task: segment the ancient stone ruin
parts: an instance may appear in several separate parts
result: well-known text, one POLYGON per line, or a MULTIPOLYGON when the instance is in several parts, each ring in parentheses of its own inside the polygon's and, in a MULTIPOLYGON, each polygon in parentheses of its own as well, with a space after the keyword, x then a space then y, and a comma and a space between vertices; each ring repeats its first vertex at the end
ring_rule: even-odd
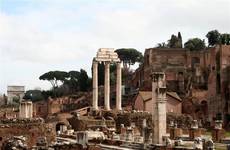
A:
POLYGON ((94 110, 98 110, 98 63, 104 63, 105 65, 105 69, 104 88, 104 104, 105 110, 110 110, 110 64, 112 63, 116 63, 117 67, 117 74, 116 93, 116 108, 117 110, 121 110, 121 83, 122 78, 121 75, 121 62, 119 58, 118 57, 117 53, 114 52, 114 49, 110 48, 101 48, 97 53, 96 57, 94 57, 93 62, 93 108, 94 110))
POLYGON ((167 135, 166 134, 166 87, 165 76, 164 72, 153 72, 152 77, 152 94, 153 94, 152 98, 156 98, 156 102, 154 105, 152 115, 153 118, 152 119, 154 125, 153 134, 153 143, 156 144, 163 144, 163 136, 167 135))
POLYGON ((22 101, 24 102, 20 102, 19 111, 19 118, 32 118, 33 116, 33 103, 30 101, 22 101))

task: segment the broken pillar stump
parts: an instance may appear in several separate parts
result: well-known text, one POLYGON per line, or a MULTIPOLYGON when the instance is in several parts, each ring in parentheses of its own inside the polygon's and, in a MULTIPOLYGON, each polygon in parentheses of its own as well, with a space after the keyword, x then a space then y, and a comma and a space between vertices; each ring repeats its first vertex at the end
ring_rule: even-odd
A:
POLYGON ((198 137, 201 137, 201 129, 197 128, 199 129, 194 128, 196 129, 192 128, 190 129, 189 130, 189 138, 193 140, 198 137))
POLYGON ((178 137, 182 136, 182 129, 178 128, 171 128, 170 131, 170 139, 176 139, 174 138, 178 137))
POLYGON ((224 137, 224 133, 225 133, 224 129, 213 129, 212 132, 212 138, 214 142, 221 142, 221 141, 224 137))

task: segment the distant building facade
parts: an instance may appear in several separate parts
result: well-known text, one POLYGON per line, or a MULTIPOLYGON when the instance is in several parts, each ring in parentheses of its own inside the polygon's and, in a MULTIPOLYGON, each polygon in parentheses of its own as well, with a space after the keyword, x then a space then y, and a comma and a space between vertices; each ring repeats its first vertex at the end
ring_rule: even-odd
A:
POLYGON ((8 86, 7 89, 7 104, 12 104, 17 101, 19 102, 23 99, 25 91, 25 86, 8 86))
MULTIPOLYGON (((153 107, 156 100, 154 99, 153 101, 152 96, 152 91, 139 91, 139 92, 135 99, 135 103, 134 108, 137 110, 142 111, 146 111, 151 112, 155 109, 153 107)), ((181 114, 182 110, 182 101, 180 97, 178 96, 176 92, 167 92, 166 95, 167 100, 166 107, 167 112, 173 112, 171 113, 181 114)))

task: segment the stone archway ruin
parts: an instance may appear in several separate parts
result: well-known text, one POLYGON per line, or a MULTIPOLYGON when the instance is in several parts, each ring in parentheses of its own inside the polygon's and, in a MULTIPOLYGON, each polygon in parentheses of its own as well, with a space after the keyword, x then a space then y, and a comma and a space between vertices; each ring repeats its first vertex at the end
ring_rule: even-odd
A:
POLYGON ((121 86, 122 82, 121 67, 121 62, 113 48, 100 48, 97 53, 96 57, 94 57, 93 62, 93 110, 98 110, 98 63, 103 63, 105 64, 105 68, 104 87, 104 104, 105 110, 110 110, 110 63, 116 63, 117 72, 116 91, 116 108, 117 110, 121 110, 121 86))

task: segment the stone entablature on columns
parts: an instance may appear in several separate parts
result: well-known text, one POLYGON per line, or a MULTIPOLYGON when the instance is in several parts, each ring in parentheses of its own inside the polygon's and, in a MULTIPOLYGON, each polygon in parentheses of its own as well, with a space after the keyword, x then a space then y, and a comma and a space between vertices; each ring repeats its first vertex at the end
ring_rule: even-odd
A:
POLYGON ((121 110, 121 83, 122 85, 121 78, 122 80, 121 73, 121 62, 119 58, 118 59, 118 55, 116 52, 115 53, 113 48, 103 48, 99 49, 96 56, 93 60, 93 108, 94 110, 98 110, 98 71, 97 69, 98 65, 96 64, 100 63, 104 63, 105 65, 105 75, 104 82, 105 80, 104 91, 104 106, 106 110, 110 110, 110 64, 112 63, 116 63, 117 65, 117 75, 116 94, 116 108, 117 110, 121 110))

